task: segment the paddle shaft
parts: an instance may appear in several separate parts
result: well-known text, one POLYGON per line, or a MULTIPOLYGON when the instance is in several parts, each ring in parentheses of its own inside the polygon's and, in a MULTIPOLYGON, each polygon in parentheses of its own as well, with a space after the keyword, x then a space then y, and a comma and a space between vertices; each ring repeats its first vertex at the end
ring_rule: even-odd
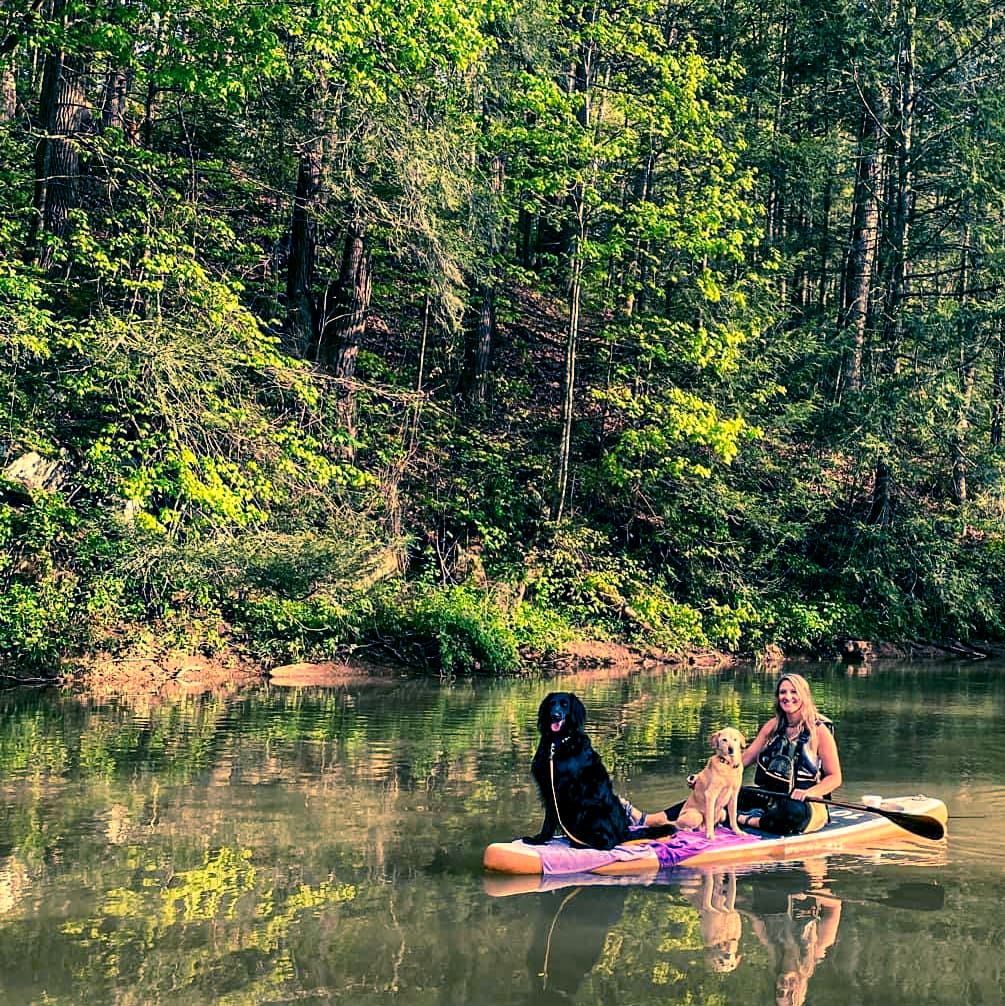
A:
MULTIPOLYGON (((929 815, 915 814, 855 803, 838 801, 828 798, 806 796, 806 801, 870 813, 883 817, 912 834, 934 841, 944 839, 946 831, 944 823, 929 815)), ((776 798, 786 795, 756 787, 744 786, 744 791, 753 795, 776 798)))

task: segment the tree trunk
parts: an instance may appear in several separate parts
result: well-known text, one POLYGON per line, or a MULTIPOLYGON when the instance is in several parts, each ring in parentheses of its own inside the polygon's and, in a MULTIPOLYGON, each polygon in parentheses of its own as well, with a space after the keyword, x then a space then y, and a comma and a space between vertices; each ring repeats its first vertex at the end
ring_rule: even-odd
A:
POLYGON ((329 284, 317 315, 316 355, 319 363, 342 384, 338 391, 337 413, 341 427, 347 435, 348 444, 345 453, 347 457, 354 457, 356 436, 354 383, 359 349, 364 332, 371 294, 371 267, 365 241, 365 229, 359 222, 355 222, 347 229, 339 277, 334 283, 329 284))
POLYGON ((970 415, 975 379, 975 339, 971 330, 974 322, 970 308, 970 245, 972 234, 969 222, 969 199, 964 208, 965 225, 963 232, 958 287, 958 301, 957 328, 959 344, 959 400, 956 424, 950 442, 950 454, 952 478, 952 493, 954 501, 958 506, 966 503, 968 497, 967 478, 966 443, 970 425, 970 415))
MULTIPOLYGON (((791 35, 791 15, 785 10, 779 27, 776 86, 772 119, 772 131, 775 137, 787 136, 789 125, 786 121, 785 113, 791 94, 791 57, 790 53, 791 35)), ((767 198, 765 236, 770 245, 777 247, 784 240, 785 232, 786 192, 785 166, 780 157, 775 157, 770 173, 770 184, 767 198)), ((783 290, 783 302, 787 296, 787 292, 783 290)))
POLYGON ((551 512, 552 520, 557 524, 562 522, 567 501, 571 452, 571 436, 574 417, 576 368, 581 304, 582 268, 583 263, 578 240, 573 247, 570 268, 569 297, 569 312, 565 352, 559 450, 558 454, 554 495, 551 512))
MULTIPOLYGON (((76 142, 85 119, 86 105, 82 83, 83 67, 80 59, 61 51, 51 51, 45 57, 40 105, 40 120, 44 134, 36 148, 34 205, 36 213, 32 226, 32 241, 37 241, 40 232, 58 236, 65 235, 70 211, 78 205, 79 156, 76 142)), ((53 17, 56 21, 63 16, 66 0, 54 0, 53 17)), ((39 264, 46 268, 50 263, 50 253, 42 247, 38 253, 39 264)))
MULTIPOLYGON (((627 264, 623 287, 627 287, 624 296, 624 315, 631 318, 635 313, 644 311, 646 304, 646 292, 650 269, 648 265, 650 242, 637 235, 631 257, 627 264)), ((632 193, 635 205, 643 205, 649 202, 655 163, 655 153, 650 139, 650 148, 644 164, 636 169, 633 180, 632 193)))
MULTIPOLYGON (((494 228, 488 236, 487 247, 489 260, 488 279, 481 285, 480 300, 481 304, 478 320, 473 332, 469 332, 466 339, 464 360, 460 384, 461 393, 470 405, 483 406, 487 399, 488 380, 496 332, 495 302, 496 298, 497 270, 495 259, 499 249, 500 239, 494 228)), ((493 161, 491 187, 494 199, 498 200, 503 190, 505 166, 502 157, 496 156, 493 161)))
POLYGON ((519 210, 516 230, 517 238, 517 256, 520 267, 529 270, 534 266, 534 216, 526 207, 521 206, 519 210))
POLYGON ((480 295, 481 307, 473 334, 466 341, 464 366, 460 386, 461 394, 470 405, 483 406, 487 399, 488 376, 490 368, 496 321, 495 316, 495 285, 491 283, 482 284, 480 295))
POLYGON ((102 94, 101 123, 102 131, 112 128, 119 128, 129 135, 126 119, 126 101, 130 88, 130 75, 126 70, 114 69, 107 72, 102 94))
MULTIPOLYGON (((149 150, 153 147, 154 115, 154 109, 160 90, 156 82, 158 78, 156 74, 150 74, 144 95, 143 114, 139 130, 139 141, 143 148, 149 150)), ((163 36, 168 19, 160 18, 157 24, 155 37, 150 44, 151 55, 159 59, 163 54, 164 47, 163 36)))
POLYGON ((0 121, 11 121, 17 113, 17 103, 16 80, 13 70, 4 57, 3 63, 0 67, 0 121))
POLYGON ((915 105, 914 23, 915 9, 910 0, 905 0, 900 12, 900 46, 892 85, 891 120, 887 133, 890 150, 889 159, 891 182, 887 197, 889 220, 887 232, 890 249, 884 309, 884 370, 889 376, 899 373, 899 354, 903 333, 905 306, 909 291, 910 275, 909 240, 914 201, 913 180, 913 124, 915 105))
POLYGON ((965 450, 966 439, 969 428, 969 411, 973 396, 975 371, 972 362, 965 362, 961 366, 959 371, 961 399, 956 427, 950 444, 951 451, 953 499, 957 505, 965 504, 968 498, 967 475, 968 467, 965 450))
POLYGON ((883 116, 879 100, 875 96, 864 104, 860 120, 852 214, 853 219, 843 285, 843 299, 838 331, 849 333, 851 343, 845 366, 842 383, 844 388, 851 391, 861 391, 863 379, 862 371, 880 221, 879 180, 879 164, 883 127, 883 116))
POLYGON ((870 524, 887 526, 892 522, 893 512, 893 474, 889 463, 885 458, 881 458, 875 465, 873 487, 869 520, 870 524))
POLYGON ((317 326, 314 315, 316 310, 313 292, 317 244, 317 213, 321 189, 323 146, 320 138, 306 142, 300 150, 296 191, 294 199, 286 280, 286 314, 284 329, 287 343, 295 353, 305 355, 311 346, 317 326))
POLYGON ((994 362, 992 380, 992 411, 990 427, 990 446, 995 447, 1001 447, 1005 434, 1005 320, 997 319, 995 325, 996 338, 994 362))
POLYGON ((831 175, 825 183, 822 200, 819 242, 820 250, 816 299, 816 306, 819 316, 823 317, 829 306, 832 294, 833 279, 831 275, 831 255, 833 248, 832 225, 832 215, 834 203, 835 180, 831 175))
MULTIPOLYGON (((559 446, 550 518, 557 524, 562 522, 567 503, 571 454, 571 440, 575 409, 575 389, 585 247, 588 233, 586 195, 586 183, 580 180, 573 185, 566 198, 566 257, 568 272, 568 320, 564 362, 559 446)), ((570 86, 579 99, 576 109, 577 122, 585 135, 591 135, 594 123, 592 116, 593 86, 597 70, 596 43, 589 39, 581 46, 577 59, 569 69, 570 86)), ((598 6, 595 2, 589 9, 581 12, 584 23, 595 24, 598 16, 598 6)))
MULTIPOLYGON (((899 47, 891 89, 891 118, 887 132, 890 153, 889 160, 891 180, 887 193, 889 258, 886 270, 883 329, 882 370, 888 380, 894 380, 900 372, 900 359, 910 281, 909 240, 914 201, 913 180, 913 129, 916 98, 915 85, 915 53, 913 32, 916 10, 911 0, 904 0, 898 11, 899 47)), ((874 522, 889 523, 892 515, 892 469, 888 458, 877 461, 873 494, 872 513, 874 522)), ((892 449, 892 431, 897 428, 898 415, 888 414, 885 418, 885 438, 892 449)))

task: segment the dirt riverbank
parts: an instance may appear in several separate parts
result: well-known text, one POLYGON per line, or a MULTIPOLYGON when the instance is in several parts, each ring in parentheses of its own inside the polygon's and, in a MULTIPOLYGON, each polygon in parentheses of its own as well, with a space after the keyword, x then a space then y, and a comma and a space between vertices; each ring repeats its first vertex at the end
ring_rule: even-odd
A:
MULTIPOLYGON (((166 701, 206 693, 230 695, 266 684, 277 687, 339 686, 368 681, 395 680, 409 671, 350 657, 347 661, 306 662, 267 667, 234 649, 211 657, 196 653, 166 652, 120 656, 100 655, 76 663, 61 679, 62 686, 97 696, 124 695, 166 701)), ((779 647, 770 647, 756 655, 735 655, 717 651, 697 651, 679 655, 614 642, 581 640, 568 645, 561 653, 529 662, 535 672, 545 677, 580 672, 623 674, 640 667, 672 670, 717 671, 748 662, 767 668, 780 668, 803 659, 808 655, 786 655, 779 647)), ((834 645, 833 658, 854 665, 867 665, 874 660, 951 659, 1005 656, 1005 651, 956 643, 940 645, 928 643, 894 644, 848 640, 834 645)))
MULTIPOLYGON (((201 693, 232 694, 264 684, 281 687, 333 686, 369 681, 394 680, 409 670, 351 657, 345 661, 305 662, 267 667, 234 650, 211 656, 194 653, 166 652, 119 656, 102 655, 76 662, 61 679, 65 687, 96 695, 135 695, 168 700, 201 693)), ((531 661, 532 670, 547 676, 582 671, 607 671, 621 673, 640 667, 695 668, 717 669, 734 665, 739 659, 729 654, 712 651, 673 655, 613 642, 575 641, 558 654, 531 661)))

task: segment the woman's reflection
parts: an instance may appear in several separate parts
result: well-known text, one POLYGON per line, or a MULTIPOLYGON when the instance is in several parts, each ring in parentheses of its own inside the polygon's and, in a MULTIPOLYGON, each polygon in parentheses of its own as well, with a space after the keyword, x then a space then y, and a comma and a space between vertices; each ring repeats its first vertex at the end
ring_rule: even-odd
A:
POLYGON ((780 884, 767 882, 754 884, 751 912, 745 912, 750 922, 750 929, 767 950, 776 974, 775 999, 777 1006, 802 1006, 806 999, 809 983, 819 963, 836 941, 841 915, 841 901, 830 894, 797 882, 793 891, 791 875, 786 883, 780 884))

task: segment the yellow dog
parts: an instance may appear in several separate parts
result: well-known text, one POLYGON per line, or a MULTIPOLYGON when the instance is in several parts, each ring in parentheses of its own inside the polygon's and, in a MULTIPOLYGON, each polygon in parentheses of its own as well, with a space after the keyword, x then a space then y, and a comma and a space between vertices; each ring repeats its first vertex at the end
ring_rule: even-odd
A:
POLYGON ((695 779, 694 787, 677 818, 675 823, 679 829, 700 830, 704 827, 706 837, 711 841, 716 825, 722 817, 724 811, 728 809, 728 822, 736 835, 743 834, 737 822, 737 801, 742 782, 743 769, 741 757, 747 741, 737 729, 727 727, 719 730, 710 737, 710 745, 715 753, 695 779))

